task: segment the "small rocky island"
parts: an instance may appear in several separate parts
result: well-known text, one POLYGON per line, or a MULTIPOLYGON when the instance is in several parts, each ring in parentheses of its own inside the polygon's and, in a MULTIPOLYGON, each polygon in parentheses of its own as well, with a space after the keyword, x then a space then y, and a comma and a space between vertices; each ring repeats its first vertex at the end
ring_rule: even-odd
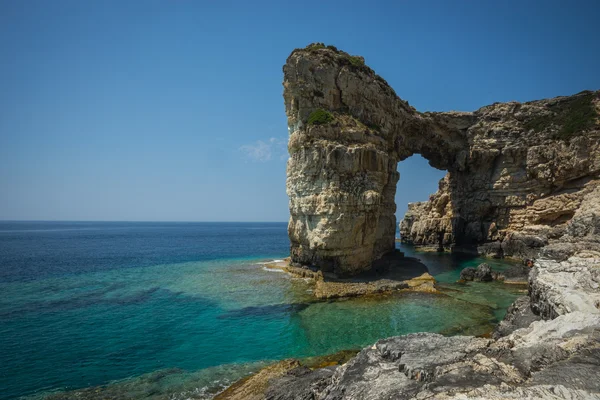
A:
MULTIPOLYGON (((396 225, 394 198, 399 177, 396 164, 416 153, 424 156, 433 167, 449 171, 428 202, 413 203, 400 225, 403 241, 440 250, 470 252, 489 256, 536 260, 528 273, 528 295, 518 299, 490 337, 444 336, 427 332, 383 339, 337 365, 309 367, 288 360, 269 368, 222 393, 218 398, 241 399, 516 399, 531 398, 600 399, 600 107, 600 92, 587 91, 571 96, 529 102, 496 103, 473 112, 419 112, 405 101, 360 58, 319 43, 292 52, 284 67, 284 96, 290 134, 287 190, 290 200, 291 267, 347 279, 372 270, 374 263, 394 250, 396 225)), ((464 273, 465 279, 494 280, 493 272, 484 267, 464 273)))

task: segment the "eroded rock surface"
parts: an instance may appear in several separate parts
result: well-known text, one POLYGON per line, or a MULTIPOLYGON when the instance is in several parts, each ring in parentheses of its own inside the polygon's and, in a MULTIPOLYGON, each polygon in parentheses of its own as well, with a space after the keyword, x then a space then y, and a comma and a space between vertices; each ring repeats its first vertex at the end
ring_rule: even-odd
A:
POLYGON ((600 92, 585 92, 572 96, 522 103, 497 103, 472 112, 420 113, 399 97, 387 83, 364 64, 364 59, 317 43, 290 54, 284 67, 284 99, 290 134, 287 182, 291 216, 288 229, 291 245, 291 258, 294 263, 316 266, 322 270, 340 275, 352 275, 369 268, 372 262, 393 249, 396 224, 394 199, 398 178, 397 163, 416 153, 428 159, 431 166, 449 171, 428 202, 411 204, 401 227, 402 238, 409 243, 528 258, 534 257, 542 247, 566 234, 586 235, 574 225, 572 233, 565 231, 565 223, 572 219, 588 195, 594 193, 596 200, 600 165, 600 132, 597 116, 600 92))
POLYGON ((531 308, 531 302, 529 296, 522 296, 513 302, 513 304, 508 309, 504 318, 494 330, 492 337, 495 339, 508 335, 518 329, 528 327, 531 323, 542 319, 539 315, 535 314, 531 308))

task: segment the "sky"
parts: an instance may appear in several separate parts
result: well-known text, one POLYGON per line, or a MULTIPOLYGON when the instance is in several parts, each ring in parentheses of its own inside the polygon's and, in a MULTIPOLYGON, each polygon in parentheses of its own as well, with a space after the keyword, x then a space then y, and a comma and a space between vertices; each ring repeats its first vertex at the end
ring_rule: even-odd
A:
MULTIPOLYGON (((156 0, 130 1, 0 0, 0 220, 232 221, 287 221, 289 215, 285 184, 287 127, 282 96, 282 67, 291 50, 319 41, 365 58, 368 65, 389 82, 397 94, 421 111, 474 110, 493 102, 524 101, 575 93, 587 89, 600 89, 598 23, 600 11, 599 1, 305 1, 301 2, 156 0)), ((399 163, 398 218, 402 217, 408 202, 426 200, 445 172, 433 169, 418 155, 399 163)))

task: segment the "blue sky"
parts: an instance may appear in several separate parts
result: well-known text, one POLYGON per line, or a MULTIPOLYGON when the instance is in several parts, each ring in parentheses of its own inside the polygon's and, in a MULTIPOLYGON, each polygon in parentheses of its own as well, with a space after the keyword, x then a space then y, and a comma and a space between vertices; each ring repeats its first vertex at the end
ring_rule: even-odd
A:
MULTIPOLYGON (((368 64, 394 87, 395 91, 419 110, 472 110, 497 101, 524 101, 600 88, 599 1, 372 1, 308 1, 300 2, 155 0, 126 1, 0 0, 0 219, 85 220, 246 221, 286 221, 288 217, 285 177, 287 128, 282 97, 282 66, 292 49, 319 41, 365 57, 368 64)), ((417 156, 399 164, 398 216, 403 214, 407 202, 427 199, 442 175, 417 156)))

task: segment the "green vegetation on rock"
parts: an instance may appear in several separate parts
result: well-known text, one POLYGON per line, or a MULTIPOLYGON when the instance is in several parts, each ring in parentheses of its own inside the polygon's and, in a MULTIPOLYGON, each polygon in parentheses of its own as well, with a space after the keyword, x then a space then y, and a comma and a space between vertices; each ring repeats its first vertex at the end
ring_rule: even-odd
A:
POLYGON ((306 48, 306 50, 311 51, 315 51, 317 50, 326 48, 326 46, 322 43, 311 43, 313 44, 309 44, 306 48))
POLYGON ((335 46, 331 45, 327 45, 327 46, 323 43, 310 43, 305 49, 309 51, 314 51, 322 49, 328 49, 333 51, 337 53, 339 51, 335 46))
POLYGON ((355 66, 356 67, 363 66, 365 65, 364 60, 362 57, 356 56, 349 56, 348 59, 351 65, 355 66))
MULTIPOLYGON (((313 53, 323 49, 327 49, 332 51, 341 57, 339 59, 342 63, 351 67, 354 69, 361 69, 369 72, 373 72, 365 63, 364 58, 360 56, 354 56, 340 50, 336 47, 332 45, 326 45, 320 42, 312 43, 308 45, 303 49, 296 49, 293 51, 297 51, 304 50, 313 53)), ((387 84, 384 80, 378 77, 381 80, 387 84)))
POLYGON ((322 109, 317 109, 314 111, 309 115, 308 122, 309 125, 321 125, 326 124, 333 121, 334 120, 334 116, 329 112, 322 109))
POLYGON ((537 132, 541 132, 553 126, 560 127, 558 131, 552 136, 556 139, 567 141, 574 137, 579 135, 584 131, 593 127, 598 116, 593 103, 594 93, 589 92, 584 94, 567 99, 550 106, 553 115, 549 116, 539 116, 530 120, 524 125, 527 130, 532 129, 537 132))

